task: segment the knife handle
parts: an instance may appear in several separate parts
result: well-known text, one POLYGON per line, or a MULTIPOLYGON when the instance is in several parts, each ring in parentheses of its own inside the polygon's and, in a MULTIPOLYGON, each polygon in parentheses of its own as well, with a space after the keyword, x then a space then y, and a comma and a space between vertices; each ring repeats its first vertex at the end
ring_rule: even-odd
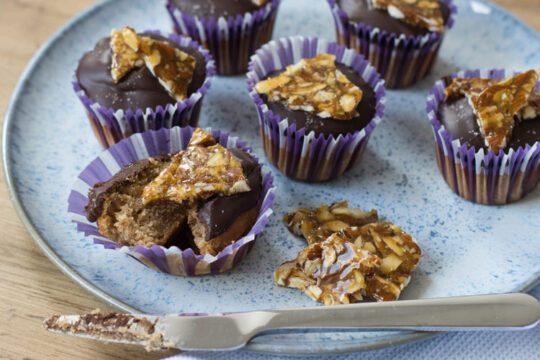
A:
POLYGON ((540 303, 534 297, 524 294, 498 294, 496 295, 487 295, 414 300, 405 300, 382 303, 368 303, 310 308, 304 308, 276 311, 269 322, 264 326, 265 330, 289 328, 348 328, 398 330, 444 331, 452 331, 475 330, 483 328, 492 329, 521 329, 534 327, 540 320, 540 303))

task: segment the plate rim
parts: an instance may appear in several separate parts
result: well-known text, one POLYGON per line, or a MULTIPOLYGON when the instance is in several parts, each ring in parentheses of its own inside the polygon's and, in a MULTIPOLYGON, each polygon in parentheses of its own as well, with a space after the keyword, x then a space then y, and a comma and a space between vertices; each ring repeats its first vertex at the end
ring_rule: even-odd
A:
MULTIPOLYGON (((70 19, 50 36, 32 57, 21 74, 10 98, 4 118, 2 129, 2 161, 4 176, 9 197, 17 215, 33 240, 54 265, 73 281, 99 300, 120 311, 132 313, 141 313, 141 311, 112 296, 82 276, 58 255, 41 235, 30 219, 26 210, 20 199, 18 191, 14 181, 8 154, 11 139, 9 135, 12 121, 23 89, 27 84, 30 76, 36 69, 45 52, 51 47, 67 32, 80 21, 90 16, 101 8, 106 6, 115 0, 102 0, 85 9, 70 19)), ((434 337, 444 332, 416 332, 407 332, 395 339, 387 339, 343 345, 337 350, 318 350, 317 354, 327 355, 332 354, 339 354, 380 349, 434 337)), ((280 345, 249 342, 242 350, 259 353, 276 354, 306 355, 314 353, 296 345, 284 344, 280 345)), ((540 40, 540 34, 529 25, 510 12, 498 5, 486 0, 474 0, 486 5, 517 23, 540 40)), ((540 284, 540 276, 522 288, 516 289, 516 292, 526 292, 540 284)))

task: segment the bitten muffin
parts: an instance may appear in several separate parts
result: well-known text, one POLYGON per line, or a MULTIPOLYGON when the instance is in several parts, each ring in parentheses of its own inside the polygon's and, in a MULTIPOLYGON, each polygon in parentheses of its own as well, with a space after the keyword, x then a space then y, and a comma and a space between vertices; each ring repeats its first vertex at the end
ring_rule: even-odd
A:
POLYGON ((290 37, 271 42, 260 49, 252 59, 251 70, 248 74, 248 88, 258 111, 263 147, 270 162, 286 175, 294 179, 306 181, 326 181, 336 178, 352 167, 360 158, 371 133, 382 118, 385 90, 375 69, 360 55, 349 49, 315 38, 290 37))
POLYGON ((342 44, 354 49, 365 56, 378 71, 385 80, 385 86, 389 88, 400 88, 409 86, 421 79, 429 72, 433 65, 445 32, 453 25, 452 14, 457 10, 449 0, 328 0, 333 13, 336 26, 338 43, 342 44))
POLYGON ((436 85, 437 98, 430 98, 428 106, 437 141, 438 161, 443 176, 452 189, 461 196, 470 201, 486 204, 503 204, 520 199, 537 185, 540 171, 540 95, 537 89, 540 71, 531 70, 500 80, 505 71, 492 71, 487 77, 480 77, 478 72, 444 78, 441 83, 436 85))
POLYGON ((99 232, 121 245, 132 246, 142 245, 148 247, 155 245, 176 246, 182 249, 191 248, 198 253, 215 255, 247 233, 256 221, 261 203, 262 179, 260 165, 245 150, 238 148, 227 149, 218 144, 211 135, 197 128, 186 149, 172 155, 167 154, 131 163, 106 182, 98 183, 90 190, 86 209, 88 221, 97 221, 99 232))
POLYGON ((196 125, 200 108, 200 100, 210 85, 210 80, 214 70, 210 57, 192 41, 175 35, 169 38, 154 32, 146 32, 138 34, 128 26, 121 30, 113 30, 111 37, 101 39, 92 50, 83 55, 76 70, 74 87, 86 108, 95 133, 103 146, 107 147, 132 134, 146 130, 177 125, 196 125))
POLYGON ((271 39, 276 13, 280 0, 167 0, 167 7, 177 33, 189 36, 204 45, 211 53, 216 60, 219 75, 233 75, 246 72, 249 59, 255 50, 271 39))

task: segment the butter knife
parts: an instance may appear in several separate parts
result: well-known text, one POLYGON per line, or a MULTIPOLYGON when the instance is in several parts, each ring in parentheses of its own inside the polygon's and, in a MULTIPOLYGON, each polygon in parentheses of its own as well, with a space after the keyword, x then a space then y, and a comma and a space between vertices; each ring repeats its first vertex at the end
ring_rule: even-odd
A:
POLYGON ((395 330, 445 331, 529 329, 538 324, 540 320, 540 302, 530 295, 516 293, 399 301, 290 309, 217 314, 171 314, 167 315, 107 314, 96 312, 84 315, 55 315, 44 321, 46 329, 54 332, 106 341, 143 345, 149 350, 178 348, 185 351, 204 350, 234 350, 242 347, 255 337, 269 331, 292 332, 298 331, 395 330))

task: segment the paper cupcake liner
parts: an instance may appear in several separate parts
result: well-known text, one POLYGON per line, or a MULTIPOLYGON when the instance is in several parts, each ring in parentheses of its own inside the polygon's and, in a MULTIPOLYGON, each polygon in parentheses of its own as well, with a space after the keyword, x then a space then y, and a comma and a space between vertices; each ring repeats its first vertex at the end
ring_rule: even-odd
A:
POLYGON ((261 46, 271 39, 277 10, 281 0, 272 0, 265 6, 255 12, 242 15, 214 18, 198 18, 182 12, 169 0, 168 0, 166 6, 172 20, 174 29, 177 33, 189 36, 197 41, 210 51, 216 61, 218 74, 223 75, 232 75, 246 72, 250 56, 261 46))
MULTIPOLYGON (((115 242, 100 234, 96 224, 89 222, 86 218, 85 206, 88 202, 87 194, 95 183, 109 180, 112 176, 129 163, 141 159, 145 159, 162 153, 174 153, 186 148, 194 130, 192 127, 174 127, 170 129, 163 128, 157 131, 149 131, 131 136, 106 150, 88 165, 80 174, 71 191, 68 201, 68 211, 78 230, 93 239, 94 243, 101 245, 105 248, 119 251, 128 254, 154 270, 174 275, 182 275, 187 276, 222 273, 229 270, 244 258, 252 247, 258 234, 261 233, 271 214, 274 195, 273 179, 270 172, 263 174, 262 195, 262 201, 256 222, 247 234, 215 256, 209 255, 196 255, 192 249, 182 250, 175 246, 168 248, 156 245, 149 248, 142 246, 131 247, 119 245, 115 242)), ((243 143, 225 133, 216 130, 206 129, 206 131, 211 132, 221 145, 228 148, 237 147, 250 151, 243 143)))
MULTIPOLYGON (((496 154, 491 150, 487 151, 462 144, 459 139, 454 139, 437 118, 438 106, 445 100, 444 91, 447 85, 444 80, 440 80, 435 85, 428 96, 427 107, 428 116, 433 129, 436 142, 437 160, 439 168, 443 177, 451 189, 461 197, 472 202, 489 205, 499 205, 519 200, 535 188, 540 179, 540 146, 539 142, 514 149, 507 149, 496 154)), ((501 70, 482 71, 478 70, 470 70, 452 74, 450 78, 461 77, 487 77, 497 79, 502 79, 513 74, 512 72, 501 70)), ((540 81, 536 86, 540 88, 540 81)))
MULTIPOLYGON (((73 88, 80 100, 87 110, 88 116, 95 135, 103 147, 107 148, 130 136, 135 133, 139 133, 149 130, 157 130, 161 128, 171 128, 175 126, 196 126, 198 120, 203 98, 209 89, 215 74, 215 64, 211 55, 195 41, 187 37, 171 33, 168 38, 179 45, 196 49, 204 55, 206 66, 206 77, 202 86, 185 100, 154 108, 138 109, 121 109, 115 110, 102 105, 91 99, 82 88, 75 75, 73 81, 73 88)), ((161 35, 160 31, 149 31, 155 34, 161 35)))
MULTIPOLYGON (((365 56, 381 75, 387 88, 402 88, 412 85, 427 75, 433 66, 445 34, 432 32, 424 35, 409 36, 386 32, 363 23, 349 21, 347 14, 337 5, 336 0, 327 0, 331 8, 335 24, 338 43, 346 46, 365 56)), ((443 0, 449 7, 451 11, 449 18, 445 26, 445 31, 449 30, 453 25, 457 9, 452 0, 443 0)))
POLYGON ((380 76, 364 57, 351 50, 332 42, 316 38, 291 37, 269 42, 257 51, 252 57, 247 76, 248 89, 258 111, 262 141, 265 152, 270 162, 286 175, 294 179, 313 182, 333 179, 352 167, 360 158, 370 135, 383 116, 385 90, 380 76), (306 134, 305 128, 297 129, 295 123, 289 124, 288 118, 282 119, 271 111, 254 88, 255 84, 266 77, 272 71, 282 69, 305 58, 311 58, 321 53, 328 53, 336 55, 336 61, 352 67, 374 89, 376 96, 376 112, 374 118, 362 129, 353 133, 340 134, 336 138, 332 135, 317 134, 313 131, 306 134))

